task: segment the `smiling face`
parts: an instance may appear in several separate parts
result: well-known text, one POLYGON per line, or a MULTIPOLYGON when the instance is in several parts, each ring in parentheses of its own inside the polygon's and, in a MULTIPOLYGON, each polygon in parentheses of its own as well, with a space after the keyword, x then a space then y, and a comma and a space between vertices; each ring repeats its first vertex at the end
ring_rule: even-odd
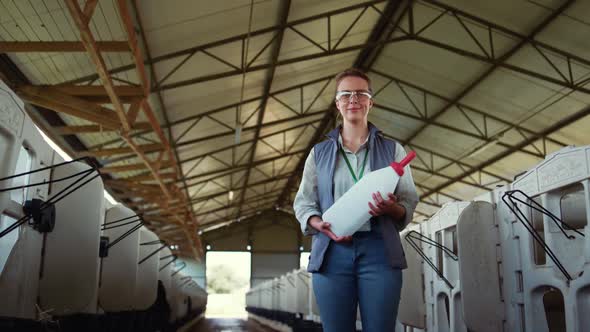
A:
POLYGON ((365 94, 370 94, 369 84, 364 78, 353 76, 345 76, 339 83, 337 89, 337 97, 340 97, 335 102, 338 109, 345 123, 353 124, 364 123, 368 123, 368 114, 370 109, 373 105, 373 100, 365 94), (344 91, 357 92, 351 95, 339 93, 344 91))

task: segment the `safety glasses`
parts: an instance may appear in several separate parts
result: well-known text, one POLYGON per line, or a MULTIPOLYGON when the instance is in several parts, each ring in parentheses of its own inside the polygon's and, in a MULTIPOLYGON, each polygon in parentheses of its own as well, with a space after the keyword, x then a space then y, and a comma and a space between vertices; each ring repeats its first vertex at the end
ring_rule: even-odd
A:
POLYGON ((364 102, 372 98, 372 96, 369 92, 362 90, 358 91, 338 91, 336 95, 336 100, 339 102, 348 103, 355 95, 356 97, 358 102, 364 102))

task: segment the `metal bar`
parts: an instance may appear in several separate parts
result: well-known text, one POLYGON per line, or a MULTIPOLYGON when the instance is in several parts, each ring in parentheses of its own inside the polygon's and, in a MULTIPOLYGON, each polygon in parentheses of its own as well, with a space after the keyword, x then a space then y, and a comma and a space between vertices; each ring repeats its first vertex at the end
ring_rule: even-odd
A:
MULTIPOLYGON (((296 116, 273 121, 261 124, 261 128, 266 128, 274 126, 280 124, 293 121, 316 116, 324 113, 328 110, 323 110, 315 112, 296 116)), ((235 134, 233 131, 226 131, 220 133, 200 138, 193 139, 178 143, 175 147, 178 147, 200 143, 208 140, 221 138, 227 136, 235 134)), ((256 130, 257 126, 250 126, 242 129, 242 133, 253 130, 256 130)), ((288 128, 291 129, 298 128, 305 125, 309 125, 310 121, 293 127, 288 128)), ((283 130, 271 135, 275 135, 281 132, 287 130, 283 130)), ((251 143, 255 140, 249 140, 247 142, 251 143)), ((242 142, 237 145, 246 144, 245 142, 242 142)), ((180 162, 181 164, 187 160, 184 160, 180 162)), ((312 120, 311 122, 315 122, 317 121, 312 120)), ((268 137, 268 134, 263 136, 268 137)))
POLYGON ((107 247, 107 249, 109 249, 116 245, 116 244, 124 239, 139 229, 143 226, 143 223, 141 221, 140 223, 136 225, 127 231, 119 237, 112 242, 109 243, 107 247))
MULTIPOLYGON (((422 2, 438 7, 442 10, 453 12, 470 20, 502 33, 517 38, 515 39, 524 40, 533 43, 565 58, 570 58, 587 66, 590 66, 590 60, 583 58, 542 42, 513 30, 507 28, 490 21, 463 11, 459 9, 443 3, 437 0, 423 0, 422 2)), ((568 6, 570 5, 575 1, 567 1, 561 6, 568 6)), ((560 9, 557 9, 558 12, 564 12, 560 9)))
POLYGON ((292 107, 276 97, 277 96, 270 96, 270 97, 289 110, 297 115, 300 115, 300 113, 292 107))
MULTIPOLYGON (((173 126, 197 119, 202 117, 206 115, 211 115, 216 113, 225 111, 250 103, 261 100, 263 96, 259 96, 242 101, 243 102, 234 103, 213 109, 190 116, 171 122, 169 126, 165 126, 165 128, 170 128, 173 126)), ((334 75, 329 75, 300 84, 272 92, 272 95, 276 95, 287 92, 307 86, 311 85, 327 80, 331 80, 334 75)), ((108 145, 120 142, 120 139, 115 139, 99 144, 102 145, 108 145)), ((150 132, 151 131, 144 131, 138 133, 132 134, 131 137, 150 132)), ((100 145, 96 145, 94 146, 90 146, 89 149, 95 148, 100 145)), ((255 114, 255 112, 251 114, 255 114)))
MULTIPOLYGON (((248 185, 250 178, 250 171, 253 166, 256 149, 265 113, 270 95, 273 80, 278 61, 283 39, 285 28, 282 28, 279 32, 275 43, 271 52, 271 56, 272 62, 267 73, 267 76, 264 88, 263 98, 260 104, 260 109, 258 116, 254 137, 253 147, 248 162, 249 166, 246 171, 245 182, 245 186, 248 185)), ((279 11, 279 17, 278 19, 279 25, 284 26, 288 23, 288 18, 291 5, 291 0, 285 0, 280 2, 279 11)), ((242 206, 245 196, 245 191, 243 191, 241 196, 239 205, 236 215, 239 218, 242 206)))
POLYGON ((146 257, 139 261, 138 264, 139 265, 143 263, 150 258, 156 254, 160 251, 167 247, 167 246, 165 243, 164 245, 153 252, 146 257))
MULTIPOLYGON (((273 178, 267 179, 252 183, 248 186, 244 186, 236 187, 232 188, 233 191, 238 191, 248 189, 248 187, 252 187, 286 179, 294 173, 287 173, 285 174, 278 175, 273 178)), ((221 196, 227 196, 229 190, 225 190, 223 191, 217 192, 200 197, 196 197, 189 202, 192 204, 197 204, 203 201, 206 201, 213 198, 221 196)))
MULTIPOLYGON (((268 33, 279 31, 289 27, 307 23, 317 20, 323 19, 328 17, 349 12, 372 5, 385 2, 387 0, 374 0, 360 3, 315 15, 292 21, 284 25, 278 25, 267 28, 254 31, 249 34, 252 37, 268 33)), ((242 34, 220 40, 174 52, 155 57, 151 61, 147 61, 144 63, 150 65, 177 57, 182 56, 205 49, 208 49, 244 40, 248 37, 247 33, 242 34)), ((92 74, 63 83, 79 84, 94 79, 98 79, 98 75, 92 74)), ((133 64, 112 68, 108 73, 113 74, 130 70, 136 67, 133 64)))
MULTIPOLYGON (((195 52, 191 52, 193 53, 190 53, 180 62, 173 68, 171 69, 169 73, 165 75, 162 79, 157 81, 156 85, 156 89, 162 85, 165 81, 177 71, 189 60, 197 53, 195 52)), ((149 56, 148 59, 149 61, 149 56)), ((151 59, 150 62, 151 64, 151 59)))
MULTIPOLYGON (((330 51, 322 51, 301 56, 294 57, 281 60, 274 63, 274 66, 282 66, 290 64, 297 63, 309 60, 324 58, 334 55, 348 53, 354 51, 361 50, 369 46, 390 44, 405 41, 412 40, 412 38, 407 36, 400 37, 396 37, 385 40, 354 45, 330 51)), ((273 63, 266 63, 247 68, 243 71, 239 70, 233 70, 212 74, 191 78, 161 86, 156 91, 173 89, 196 84, 220 79, 240 75, 244 72, 248 73, 251 72, 269 69, 273 67, 273 63)))
MULTIPOLYGON (((502 62, 504 62, 526 45, 529 40, 533 40, 535 36, 547 26, 558 16, 574 2, 572 1, 568 1, 554 11, 538 25, 534 28, 530 34, 524 38, 521 38, 519 42, 503 55, 497 59, 490 59, 472 54, 470 55, 480 60, 490 62, 492 65, 481 75, 476 79, 467 87, 458 94, 438 112, 432 116, 431 116, 429 120, 434 120, 442 115, 469 93, 500 66, 508 66, 502 62)), ((469 52, 464 51, 438 42, 425 39, 421 37, 415 36, 414 39, 461 54, 462 55, 469 56, 469 52)), ((410 135, 407 141, 410 142, 426 129, 430 123, 427 123, 410 135)), ((458 12, 458 11, 453 8, 444 8, 458 12)))
POLYGON ((85 48, 86 48, 88 54, 94 63, 96 67, 99 76, 110 98, 123 129, 126 133, 130 130, 130 126, 126 117, 124 108, 117 95, 114 89, 114 85, 111 78, 106 65, 94 38, 88 26, 87 26, 82 12, 77 1, 71 0, 66 0, 66 4, 71 16, 79 31, 85 48))
POLYGON ((490 55, 473 33, 467 26, 459 16, 454 12, 453 11, 453 15, 467 33, 485 55, 486 57, 491 58, 490 55))
MULTIPOLYGON (((180 173, 180 175, 186 188, 186 182, 182 167, 178 162, 179 158, 178 151, 174 148, 170 146, 170 142, 173 142, 172 133, 171 129, 168 130, 168 139, 165 138, 159 126, 157 131, 161 140, 166 146, 169 162, 175 165, 174 170, 176 174, 180 173)), ((184 231, 194 257, 198 260, 203 255, 202 246, 198 237, 194 237, 189 236, 189 232, 187 226, 183 226, 184 231)), ((132 3, 134 11, 140 30, 140 32, 148 61, 152 63, 151 53, 146 39, 141 16, 137 6, 137 2, 133 1, 132 3)), ((169 127, 168 111, 162 95, 160 92, 156 92, 157 99, 163 114, 166 127, 169 127)), ((189 218, 193 225, 197 224, 197 223, 194 217, 194 211, 191 205, 186 207, 184 216, 189 218)), ((157 74, 153 65, 151 65, 149 70, 154 81, 158 81, 157 74)), ((189 193, 187 189, 184 194, 179 194, 181 200, 185 202, 189 200, 189 193)), ((180 217, 176 217, 177 220, 182 223, 180 217)), ((146 113, 152 111, 146 108, 146 113)))
MULTIPOLYGON (((260 194, 250 199, 246 199, 243 204, 248 205, 254 203, 271 199, 275 200, 277 195, 280 193, 277 189, 273 191, 260 194)), ((227 210, 231 208, 239 206, 236 202, 229 204, 223 204, 219 203, 221 207, 197 213, 197 217, 221 211, 227 210)))
MULTIPOLYGON (((389 24, 399 9, 399 2, 395 1, 389 1, 383 14, 373 29, 364 48, 360 53, 353 66, 359 68, 368 68, 378 56, 382 50, 379 41, 383 38, 389 39, 389 38, 399 23, 399 19, 395 24, 389 24)), ((294 174, 289 179, 277 201, 276 205, 280 206, 287 203, 287 199, 290 194, 290 188, 294 186, 298 174, 302 173, 306 158, 301 157, 295 169, 294 174)), ((333 107, 331 112, 326 112, 304 152, 304 156, 308 154, 327 128, 332 119, 333 107)))
MULTIPOLYGON (((159 272, 163 271, 166 267, 175 262, 178 258, 178 256, 174 255, 169 255, 173 257, 173 259, 171 260, 163 266, 159 268, 159 272)), ((164 258, 160 258, 160 260, 168 258, 169 256, 164 258)))
POLYGON ((328 50, 315 41, 292 26, 288 28, 290 29, 303 38, 322 50, 327 52, 328 50))
MULTIPOLYGON (((434 116, 429 119, 424 119, 419 117, 390 107, 379 104, 374 104, 374 107, 381 109, 385 111, 405 117, 424 122, 426 124, 421 128, 424 128, 429 125, 435 126, 469 137, 475 138, 483 141, 487 143, 494 143, 505 148, 510 148, 513 146, 502 142, 497 139, 491 138, 487 138, 459 128, 432 120, 434 116)), ((543 158, 543 156, 527 150, 522 149, 521 152, 531 155, 538 158, 543 158)), ((414 136, 413 134, 410 138, 406 139, 409 145, 414 136)))
MULTIPOLYGON (((25 42, 19 41, 0 41, 0 53, 25 53, 48 52, 86 52, 83 42, 57 41, 48 42, 44 41, 37 42, 31 41, 25 42)), ((130 50, 129 45, 124 41, 100 41, 95 43, 100 52, 129 52, 130 50)))
POLYGON ((172 277, 181 271, 187 266, 186 262, 182 261, 184 262, 181 262, 181 263, 183 266, 177 270, 172 273, 171 275, 172 277))
MULTIPOLYGON (((521 130, 524 132, 534 134, 535 132, 522 126, 516 125, 500 117, 493 115, 494 112, 483 110, 470 106, 459 101, 454 103, 452 98, 447 97, 433 91, 391 75, 385 73, 375 69, 371 69, 370 72, 371 72, 394 81, 420 91, 426 94, 445 101, 470 112, 475 113, 484 117, 484 122, 487 122, 488 118, 495 121, 503 124, 507 126, 516 128, 521 130)), ((562 146, 567 146, 567 144, 554 139, 548 138, 553 143, 562 146)), ((489 137, 487 133, 483 136, 489 137)), ((486 130, 487 128, 487 123, 486 124, 486 130)))
POLYGON ((265 45, 250 61, 246 66, 246 68, 250 67, 258 58, 264 51, 270 47, 276 38, 278 34, 274 34, 273 36, 265 45))
POLYGON ((362 17, 369 7, 365 7, 357 16, 344 32, 343 34, 338 40, 334 46, 333 44, 332 50, 335 50, 338 46, 348 34, 353 27, 354 27, 361 17, 362 17))
MULTIPOLYGON (((219 169, 201 173, 187 178, 188 181, 195 178, 199 178, 211 175, 222 173, 225 175, 229 175, 230 174, 225 172, 230 172, 234 173, 238 171, 248 170, 251 167, 257 166, 263 164, 294 155, 301 154, 305 152, 304 148, 299 150, 280 155, 263 159, 257 160, 249 164, 234 166, 227 168, 223 169, 219 169)), ((189 186, 193 186, 195 184, 189 184, 189 186)))
POLYGON ((425 198, 437 192, 470 175, 471 174, 481 170, 508 156, 534 142, 538 139, 559 130, 564 127, 589 115, 590 115, 590 107, 585 108, 585 109, 570 115, 540 132, 517 144, 510 149, 498 154, 487 160, 471 168, 464 173, 459 175, 444 183, 437 186, 431 190, 422 194, 421 197, 425 198))

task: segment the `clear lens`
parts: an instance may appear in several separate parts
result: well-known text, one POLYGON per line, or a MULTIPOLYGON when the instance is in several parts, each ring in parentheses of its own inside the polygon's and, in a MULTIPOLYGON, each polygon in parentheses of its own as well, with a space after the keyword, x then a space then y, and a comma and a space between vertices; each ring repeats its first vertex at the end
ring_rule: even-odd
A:
POLYGON ((336 95, 336 100, 340 102, 349 102, 352 97, 355 96, 359 102, 363 102, 368 100, 372 98, 371 94, 367 92, 359 91, 339 91, 336 95))

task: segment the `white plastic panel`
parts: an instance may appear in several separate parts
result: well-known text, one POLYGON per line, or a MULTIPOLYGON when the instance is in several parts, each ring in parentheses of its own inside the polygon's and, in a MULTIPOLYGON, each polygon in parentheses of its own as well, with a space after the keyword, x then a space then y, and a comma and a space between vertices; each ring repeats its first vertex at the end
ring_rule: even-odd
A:
POLYGON ((505 307, 505 316, 504 331, 524 331, 525 327, 522 325, 524 321, 524 309, 522 287, 522 272, 523 268, 522 261, 522 257, 518 253, 520 249, 520 243, 522 240, 515 231, 519 226, 514 219, 507 205, 503 203, 501 199, 505 192, 511 189, 510 185, 495 189, 492 195, 492 202, 497 202, 495 205, 495 219, 499 229, 499 237, 501 244, 499 255, 502 257, 502 271, 503 279, 502 288, 505 307))
MULTIPOLYGON (((43 235, 28 226, 22 226, 0 240, 0 247, 7 242, 14 247, 0 249, 0 255, 6 258, 5 273, 0 273, 0 299, 0 315, 14 317, 32 319, 36 317, 37 310, 35 306, 39 289, 39 274, 43 235)), ((48 146, 29 118, 25 118, 22 134, 22 142, 19 148, 18 159, 14 173, 21 173, 44 168, 52 164, 54 151, 48 146)), ((4 224, 11 218, 10 225, 17 218, 22 217, 22 205, 26 200, 33 199, 47 200, 48 185, 43 185, 12 191, 10 193, 10 204, 3 212, 2 218, 4 224)), ((23 185, 48 181, 50 176, 50 169, 14 179, 11 186, 23 185)))
MULTIPOLYGON (((0 79, 0 179, 17 173, 16 166, 20 150, 22 146, 21 139, 22 129, 25 117, 22 111, 22 103, 10 89, 0 79)), ((7 237, 0 239, 0 276, 2 273, 7 259, 18 237, 18 232, 15 232, 7 237)), ((4 192, 0 194, 0 214, 6 213, 10 205, 11 192, 4 192)), ((18 179, 0 181, 0 188, 12 187, 18 185, 18 179)), ((0 230, 7 226, 7 219, 4 218, 5 221, 0 226, 0 230)))
POLYGON ((253 286, 254 286, 263 281, 277 277, 289 272, 299 267, 299 254, 275 254, 257 253, 253 252, 251 256, 251 262, 252 266, 251 275, 251 281, 253 286))
POLYGON ((511 278, 505 278, 504 295, 512 298, 505 303, 516 303, 517 307, 506 305, 509 328, 519 328, 527 331, 550 331, 549 323, 556 329, 556 320, 563 320, 568 331, 586 331, 586 313, 579 311, 585 309, 585 302, 580 300, 580 294, 588 294, 587 288, 590 284, 590 229, 587 224, 590 207, 590 169, 590 147, 567 147, 552 154, 513 183, 513 189, 520 189, 553 214, 563 219, 585 235, 576 234, 572 229, 564 231, 573 238, 567 238, 550 217, 544 214, 530 214, 530 208, 520 203, 518 205, 528 218, 533 220, 537 231, 573 280, 568 281, 565 275, 543 250, 534 241, 531 235, 512 213, 507 210, 504 203, 498 205, 498 218, 501 231, 512 236, 509 240, 502 243, 503 249, 510 246, 514 248, 508 255, 504 255, 504 272, 506 276, 518 275, 516 286, 510 282, 511 278), (513 296, 507 288, 516 289, 517 295, 513 296), (547 306, 551 307, 549 316, 546 315, 547 306), (509 315, 516 310, 517 315, 509 315))
POLYGON ((165 247, 159 254, 160 261, 159 266, 160 264, 159 270, 163 269, 158 273, 158 279, 162 282, 166 292, 167 299, 169 299, 171 290, 171 282, 172 282, 171 278, 172 268, 174 265, 174 263, 168 264, 174 257, 167 258, 163 260, 161 258, 169 256, 172 254, 169 248, 165 247), (168 265, 166 267, 162 268, 164 265, 168 265))
POLYGON ((262 289, 261 296, 261 308, 270 310, 271 308, 272 310, 272 295, 273 297, 272 288, 272 280, 268 280, 258 286, 262 289))
MULTIPOLYGON (((19 150, 14 174, 20 174, 28 172, 32 170, 33 157, 26 146, 22 145, 19 148, 19 150)), ((36 188, 19 188, 21 189, 10 190, 10 199, 15 202, 19 204, 23 205, 27 198, 27 192, 36 188)), ((12 179, 11 187, 23 186, 33 182, 30 182, 31 174, 20 176, 12 179)))
POLYGON ((24 104, 20 98, 0 79, 0 128, 4 131, 10 133, 11 136, 20 138, 25 117, 24 104))
MULTIPOLYGON (((38 170, 54 164, 54 157, 57 153, 49 146, 31 120, 27 118, 24 124, 22 139, 23 149, 19 153, 19 160, 23 154, 22 160, 24 165, 30 162, 30 170, 38 170)), ((48 185, 30 187, 26 191, 26 195, 27 199, 36 198, 46 200, 49 198, 48 193, 49 189, 48 185)), ((51 169, 34 173, 28 176, 28 183, 38 183, 47 182, 51 176, 51 169)))
MULTIPOLYGON (((157 295, 159 261, 159 255, 155 254, 144 262, 138 265, 136 286, 135 291, 134 310, 145 310, 151 306, 156 301, 157 295)), ((138 262, 149 256, 152 253, 164 244, 158 243, 147 245, 140 245, 144 243, 152 242, 158 240, 157 235, 143 226, 140 230, 140 235, 139 240, 140 244, 139 249, 139 258, 138 262)))
POLYGON ((569 147, 564 148, 546 157, 546 159, 538 165, 530 170, 513 182, 512 189, 519 189, 532 196, 547 192, 553 189, 561 187, 590 178, 590 146, 579 147, 581 148, 569 147))
POLYGON ((309 300, 311 280, 311 274, 301 268, 294 273, 296 288, 297 296, 296 313, 301 313, 304 317, 310 314, 310 305, 309 300))
POLYGON ((590 285, 588 285, 578 290, 577 294, 577 298, 575 304, 577 311, 578 322, 576 322, 580 327, 584 326, 585 327, 590 326, 590 315, 586 314, 590 312, 590 285))
MULTIPOLYGON (((109 312, 126 311, 133 309, 135 289, 136 285, 139 256, 139 245, 140 231, 137 230, 132 233, 109 249, 108 257, 103 258, 102 263, 102 281, 99 295, 99 299, 101 306, 104 310, 109 312)), ((109 209, 106 213, 105 222, 107 223, 134 216, 135 212, 124 206, 119 204, 109 209)), ((134 227, 136 223, 105 230, 103 235, 109 237, 110 242, 112 242, 134 227)), ((132 218, 113 225, 114 226, 132 221, 138 218, 132 218)))
MULTIPOLYGON (((19 303, 19 293, 14 284, 24 271, 18 270, 12 267, 20 267, 17 260, 18 256, 18 246, 15 245, 19 236, 19 228, 8 234, 0 240, 0 273, 0 297, 3 299, 0 302, 0 316, 13 317, 21 317, 21 309, 19 303)), ((0 217, 0 231, 5 229, 18 220, 8 215, 2 214, 0 217)))
MULTIPOLYGON (((411 225, 401 234, 402 244, 408 266, 403 272, 403 282, 398 313, 398 320, 403 324, 424 329, 426 325, 424 321, 426 312, 425 313, 426 305, 424 299, 424 295, 423 264, 423 260, 416 250, 405 240, 406 234, 411 231, 421 232, 420 225, 411 225)), ((422 243, 417 241, 417 245, 421 247, 422 243)))
POLYGON ((288 298, 288 287, 289 289, 288 283, 286 277, 286 275, 282 275, 277 281, 277 290, 276 288, 278 300, 277 301, 277 305, 276 309, 279 311, 287 312, 288 298))
MULTIPOLYGON (((449 254, 431 245, 423 244, 424 252, 440 270, 452 287, 448 286, 436 273, 430 266, 424 265, 424 275, 426 310, 426 330, 459 332, 466 331, 465 323, 460 319, 461 305, 461 282, 459 276, 459 265, 457 261, 453 260, 449 254)), ((456 243, 456 229, 457 219, 462 211, 470 202, 451 202, 443 205, 443 207, 422 226, 422 234, 443 245, 453 252, 456 243)))
POLYGON ((296 288, 297 284, 295 279, 297 278, 297 271, 295 270, 285 276, 286 286, 286 302, 285 306, 284 311, 291 313, 297 313, 297 304, 299 295, 296 288))
POLYGON ((186 300, 186 296, 184 295, 183 288, 187 282, 186 281, 187 276, 186 276, 180 272, 172 277, 171 294, 171 299, 170 303, 171 309, 171 322, 181 318, 185 316, 187 312, 186 300))
MULTIPOLYGON (((19 237, 19 230, 13 230, 12 232, 7 234, 0 239, 0 275, 3 275, 4 271, 7 266, 7 261, 14 249, 16 243, 19 237)), ((17 219, 9 215, 5 214, 0 214, 0 231, 3 231, 17 221, 17 219)))
MULTIPOLYGON (((52 308, 55 315, 67 315, 77 313, 96 313, 98 296, 99 256, 100 225, 104 218, 103 195, 104 189, 102 181, 99 177, 94 179, 60 201, 56 205, 56 223, 53 232, 47 234, 44 263, 40 285, 40 302, 42 308, 52 308)), ((79 162, 75 162, 54 169, 52 179, 64 178, 89 169, 88 165, 79 162)), ((51 192, 55 194, 75 182, 77 178, 73 178, 53 184, 51 192)), ((91 178, 96 173, 92 173, 78 184, 91 178)))
MULTIPOLYGON (((39 282, 38 278, 41 258, 42 235, 28 226, 22 226, 0 239, 0 309, 0 316, 30 319, 36 318, 37 311, 35 306, 39 287, 39 282)), ((31 121, 22 111, 22 102, 13 94, 8 92, 5 85, 0 81, 0 177, 22 173, 46 167, 52 164, 54 151, 49 147, 31 121)), ((48 185, 25 188, 0 194, 0 229, 4 229, 18 219, 23 216, 22 205, 26 200, 35 198, 46 200, 48 185)), ((1 182, 0 187, 11 187, 41 182, 49 180, 50 171, 48 170, 1 182)))
POLYGON ((463 304, 463 318, 467 327, 473 331, 490 332, 502 331, 502 321, 504 317, 503 305, 500 295, 500 276, 498 268, 496 248, 498 244, 498 231, 495 225, 493 205, 486 202, 473 202, 461 212, 457 225, 457 231, 461 287, 462 289, 461 296, 463 304))
POLYGON ((207 302, 207 293, 201 288, 199 286, 195 281, 190 281, 184 288, 184 294, 191 299, 191 305, 190 309, 192 313, 197 310, 201 310, 205 309, 207 302))
MULTIPOLYGON (((571 274, 572 280, 568 281, 548 257, 541 263, 535 262, 532 238, 501 199, 505 192, 513 189, 512 184, 497 188, 491 192, 479 195, 474 202, 455 202, 447 204, 425 223, 413 227, 424 235, 458 253, 459 263, 432 245, 420 243, 426 254, 442 271, 451 284, 451 288, 428 266, 403 242, 409 267, 404 273, 404 286, 398 319, 414 315, 418 323, 408 321, 403 324, 406 332, 431 331, 465 332, 470 331, 523 331, 527 332, 550 331, 578 332, 587 330, 590 287, 590 193, 590 147, 568 147, 549 156, 515 182, 516 189, 522 189, 546 209, 569 224, 584 236, 566 228, 565 232, 576 237, 567 239, 551 219, 539 213, 532 216, 537 231, 543 235, 547 244, 571 274), (419 302, 423 295, 426 300, 426 311, 420 312, 420 305, 415 308, 408 304, 410 299, 419 302), (414 327, 425 321, 425 329, 414 327), (416 290, 411 295, 405 295, 407 290, 416 290)), ((283 299, 276 290, 277 279, 267 279, 251 289, 248 298, 248 306, 270 309, 284 307, 283 299)), ((309 314, 304 317, 321 323, 312 290, 308 289, 309 314)), ((521 210, 530 218, 530 208, 521 206, 521 210)))
POLYGON ((170 290, 167 294, 167 298, 170 308, 171 312, 170 313, 170 317, 169 321, 171 322, 175 321, 178 314, 178 303, 177 299, 180 293, 179 284, 179 280, 182 275, 183 274, 179 273, 171 277, 171 283, 170 290))

